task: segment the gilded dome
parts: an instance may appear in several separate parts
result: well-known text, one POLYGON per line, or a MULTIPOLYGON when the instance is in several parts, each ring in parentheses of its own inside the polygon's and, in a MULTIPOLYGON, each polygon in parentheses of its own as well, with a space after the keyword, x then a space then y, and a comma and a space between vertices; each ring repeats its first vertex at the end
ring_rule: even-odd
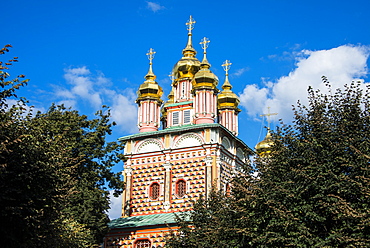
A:
POLYGON ((165 119, 167 116, 167 111, 166 107, 169 105, 174 103, 174 96, 173 89, 172 89, 168 96, 168 100, 166 101, 162 107, 161 111, 162 115, 162 119, 165 119))
POLYGON ((201 69, 196 73, 192 82, 193 88, 193 89, 206 88, 216 89, 216 88, 218 84, 218 78, 210 69, 210 65, 206 58, 206 56, 204 56, 204 58, 201 64, 201 69))
POLYGON ((186 47, 183 49, 182 54, 183 52, 183 57, 176 63, 173 69, 173 73, 176 79, 174 83, 176 85, 178 79, 187 78, 193 78, 194 75, 199 71, 201 63, 200 62, 195 56, 196 56, 196 50, 193 48, 192 43, 192 30, 194 26, 195 22, 195 21, 190 15, 190 17, 189 21, 185 24, 188 26, 188 41, 186 47))
POLYGON ((163 91, 161 87, 155 82, 146 81, 142 84, 141 84, 137 93, 138 95, 137 101, 148 99, 156 99, 162 101, 160 99, 163 93, 163 91))
POLYGON ((265 139, 258 143, 255 147, 255 149, 258 155, 262 157, 265 156, 269 155, 270 152, 271 154, 271 148, 273 145, 274 144, 272 138, 270 131, 268 130, 267 134, 266 135, 265 139))
POLYGON ((160 104, 162 102, 161 97, 163 93, 162 89, 155 80, 156 78, 155 74, 153 73, 152 66, 152 60, 154 56, 155 53, 153 49, 150 49, 148 54, 147 54, 150 61, 149 65, 149 69, 148 72, 144 78, 146 79, 140 86, 137 93, 138 97, 136 101, 138 102, 139 101, 148 99, 152 99, 159 100, 160 104))
POLYGON ((230 67, 231 64, 227 59, 222 66, 223 66, 226 72, 225 80, 223 86, 222 84, 222 89, 223 89, 219 95, 218 96, 218 107, 219 109, 228 108, 233 108, 238 110, 239 112, 238 106, 240 102, 239 97, 231 90, 232 86, 229 81, 228 76, 228 71, 230 67))
POLYGON ((173 89, 172 89, 168 96, 168 99, 165 103, 163 107, 164 108, 170 104, 174 103, 174 94, 173 89))
POLYGON ((173 72, 175 76, 176 80, 173 84, 176 84, 178 79, 189 78, 193 78, 195 74, 199 71, 200 67, 200 62, 197 58, 189 56, 189 57, 184 56, 176 63, 173 69, 173 72))

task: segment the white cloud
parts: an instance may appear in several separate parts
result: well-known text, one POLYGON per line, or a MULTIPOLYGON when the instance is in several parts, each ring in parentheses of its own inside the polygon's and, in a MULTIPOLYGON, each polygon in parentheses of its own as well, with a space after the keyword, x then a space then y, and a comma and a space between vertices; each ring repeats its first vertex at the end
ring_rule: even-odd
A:
POLYGON ((147 1, 147 8, 154 12, 156 12, 162 9, 165 9, 165 7, 160 5, 160 4, 153 2, 151 2, 147 1))
POLYGON ((78 109, 79 105, 87 105, 91 109, 91 113, 94 113, 101 108, 102 104, 111 107, 112 120, 116 122, 118 127, 123 131, 130 133, 137 132, 137 107, 135 103, 135 95, 133 90, 127 89, 122 92, 109 88, 112 84, 111 80, 103 75, 101 72, 93 73, 84 66, 83 67, 71 68, 65 69, 64 77, 66 81, 72 87, 55 87, 54 94, 58 98, 57 104, 63 104, 67 107, 72 107, 78 109))
POLYGON ((109 218, 112 219, 110 220, 116 219, 121 217, 122 203, 122 195, 121 195, 118 197, 114 197, 113 194, 114 190, 111 190, 110 193, 109 198, 110 196, 110 208, 108 211, 109 218))
POLYGON ((138 131, 137 124, 137 107, 134 103, 136 96, 132 90, 127 90, 126 89, 125 94, 118 94, 114 97, 113 102, 111 108, 111 112, 113 119, 118 125, 121 129, 125 129, 128 132, 133 133, 138 131))
POLYGON ((305 104, 307 103, 307 90, 310 85, 315 89, 319 89, 324 92, 326 89, 321 81, 321 76, 326 76, 331 83, 334 89, 341 87, 345 84, 359 78, 364 77, 368 74, 367 61, 370 54, 370 47, 360 46, 344 45, 328 50, 312 51, 304 50, 300 53, 296 55, 296 68, 287 76, 282 77, 274 82, 270 81, 264 82, 264 86, 260 87, 256 85, 247 85, 240 96, 241 104, 247 111, 248 115, 255 118, 259 114, 267 112, 267 108, 271 106, 271 111, 279 113, 277 118, 282 118, 286 122, 292 121, 292 105, 296 104, 298 100, 305 104))
POLYGON ((255 116, 260 113, 261 113, 260 109, 262 105, 266 102, 267 99, 268 89, 266 88, 259 89, 257 85, 253 84, 254 85, 247 85, 244 90, 241 96, 240 97, 241 105, 245 107, 247 110, 247 114, 251 116, 255 116))
POLYGON ((240 76, 246 72, 247 71, 249 71, 249 67, 246 67, 236 70, 236 72, 232 73, 231 76, 239 77, 240 76))
POLYGON ((77 68, 70 68, 65 70, 64 78, 66 79, 67 83, 72 85, 72 88, 70 90, 64 89, 55 93, 58 95, 64 95, 68 100, 72 100, 77 97, 88 101, 92 104, 94 109, 98 109, 102 105, 102 101, 100 97, 99 93, 95 92, 93 87, 95 82, 97 82, 96 78, 94 78, 91 72, 85 67, 81 67, 77 68))

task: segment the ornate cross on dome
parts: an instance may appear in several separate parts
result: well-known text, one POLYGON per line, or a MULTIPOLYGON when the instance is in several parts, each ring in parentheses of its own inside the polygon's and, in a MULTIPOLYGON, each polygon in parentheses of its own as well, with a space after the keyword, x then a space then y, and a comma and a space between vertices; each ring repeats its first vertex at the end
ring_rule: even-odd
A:
POLYGON ((194 27, 194 25, 196 22, 192 17, 191 15, 190 18, 186 24, 188 26, 187 29, 189 32, 190 35, 191 33, 191 32, 194 27))
POLYGON ((208 48, 209 44, 208 44, 210 41, 208 38, 204 37, 199 44, 201 44, 202 49, 204 50, 204 54, 206 54, 206 49, 208 48))
POLYGON ((226 61, 222 64, 222 66, 226 73, 227 76, 228 74, 228 72, 232 63, 228 60, 224 60, 226 61))
POLYGON ((271 122, 270 120, 270 116, 276 115, 279 113, 270 113, 270 107, 268 107, 268 113, 266 114, 259 115, 262 117, 266 116, 267 118, 268 128, 267 126, 269 132, 270 128, 270 124, 271 122))
POLYGON ((152 65, 152 61, 156 52, 155 53, 154 49, 150 48, 147 54, 146 52, 146 56, 147 55, 150 62, 149 65, 149 69, 147 75, 144 77, 148 80, 154 80, 155 78, 155 76, 153 72, 152 65))
POLYGON ((151 65, 152 63, 152 61, 156 52, 155 53, 154 49, 150 48, 150 49, 146 55, 147 55, 150 62, 151 65))
POLYGON ((168 75, 171 81, 171 83, 173 83, 175 78, 174 73, 172 72, 168 75))

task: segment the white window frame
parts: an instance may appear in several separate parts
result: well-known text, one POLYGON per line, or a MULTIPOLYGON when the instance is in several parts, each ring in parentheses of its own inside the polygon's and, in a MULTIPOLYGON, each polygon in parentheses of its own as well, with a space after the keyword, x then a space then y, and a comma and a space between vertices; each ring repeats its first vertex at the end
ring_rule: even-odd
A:
POLYGON ((183 113, 183 124, 190 124, 191 122, 191 111, 189 108, 188 110, 184 110, 183 113), (188 116, 187 114, 188 112, 188 116))
POLYGON ((172 113, 172 125, 180 125, 181 121, 180 123, 180 114, 179 112, 181 111, 175 111, 173 112, 172 113), (177 119, 177 121, 175 124, 175 120, 177 119))

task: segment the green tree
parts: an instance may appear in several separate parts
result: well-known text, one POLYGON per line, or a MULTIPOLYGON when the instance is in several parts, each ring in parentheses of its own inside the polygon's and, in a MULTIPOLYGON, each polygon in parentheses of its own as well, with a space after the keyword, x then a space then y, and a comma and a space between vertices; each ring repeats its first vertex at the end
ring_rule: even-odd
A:
POLYGON ((370 221, 369 217, 370 201, 370 87, 360 82, 353 82, 342 90, 332 91, 330 84, 324 76, 323 80, 329 92, 324 94, 309 87, 308 107, 299 103, 294 110, 295 119, 291 125, 282 124, 273 135, 273 144, 269 156, 257 157, 254 164, 258 176, 254 177, 248 172, 234 177, 231 197, 225 198, 217 194, 210 197, 207 201, 201 200, 194 205, 194 211, 188 214, 189 219, 179 218, 179 232, 172 234, 167 243, 169 247, 345 247, 370 247, 370 221))
POLYGON ((295 112, 295 120, 292 125, 284 125, 276 132, 271 157, 257 159, 257 167, 259 171, 260 181, 255 187, 254 198, 256 217, 255 225, 257 232, 253 245, 257 247, 281 247, 285 246, 300 247, 370 247, 370 222, 369 218, 370 188, 370 146, 369 87, 359 82, 353 82, 349 85, 345 85, 344 90, 339 89, 332 93, 328 79, 322 78, 330 93, 324 94, 309 87, 309 103, 307 107, 299 103, 295 112))
MULTIPOLYGON (((46 113, 39 113, 32 115, 26 104, 25 100, 16 96, 16 90, 28 83, 22 75, 9 81, 8 67, 18 59, 14 58, 6 63, 0 63, 0 195, 0 230, 3 247, 90 247, 101 242, 103 236, 107 229, 108 218, 106 212, 109 208, 108 187, 115 189, 117 195, 123 190, 123 184, 119 174, 112 173, 110 169, 113 165, 123 159, 120 153, 122 146, 116 142, 106 143, 104 138, 110 134, 113 123, 109 123, 109 111, 99 111, 96 118, 91 120, 76 111, 59 106, 52 105, 46 113), (9 103, 16 100, 15 105, 9 103)), ((6 46, 1 50, 0 54, 7 52, 10 46, 6 46)))
POLYGON ((214 247, 236 248, 245 246, 250 240, 239 227, 240 227, 243 220, 242 216, 240 212, 235 211, 233 199, 234 198, 226 196, 223 192, 212 191, 208 199, 201 198, 193 204, 193 211, 185 212, 179 215, 177 219, 178 229, 173 231, 167 238, 166 243, 166 247, 176 248, 189 247, 209 248, 214 247))

